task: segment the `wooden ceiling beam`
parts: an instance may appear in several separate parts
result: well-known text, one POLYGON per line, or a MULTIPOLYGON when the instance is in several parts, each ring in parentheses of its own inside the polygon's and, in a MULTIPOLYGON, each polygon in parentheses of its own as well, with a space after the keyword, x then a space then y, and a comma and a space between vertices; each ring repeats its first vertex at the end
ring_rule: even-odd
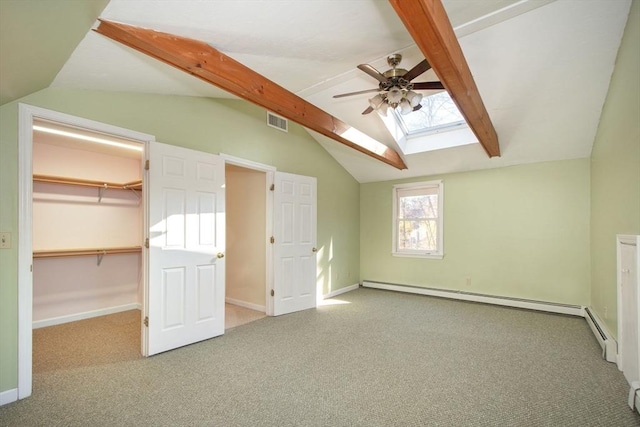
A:
POLYGON ((501 156, 497 134, 484 105, 463 53, 445 10, 440 0, 389 0, 391 4, 427 60, 429 62, 485 150, 490 157, 501 156))
POLYGON ((396 151, 350 126, 217 50, 204 42, 174 35, 100 19, 96 32, 190 74, 248 101, 258 105, 376 159, 402 170, 407 168, 403 160, 396 151))

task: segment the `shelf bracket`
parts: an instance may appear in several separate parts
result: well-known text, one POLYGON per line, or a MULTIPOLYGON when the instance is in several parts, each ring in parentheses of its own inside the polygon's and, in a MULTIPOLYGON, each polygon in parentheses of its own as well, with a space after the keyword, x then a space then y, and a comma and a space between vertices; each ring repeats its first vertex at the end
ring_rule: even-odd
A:
POLYGON ((97 256, 97 266, 101 266, 100 265, 104 256, 105 254, 106 256, 106 250, 103 250, 102 253, 98 253, 97 256))
POLYGON ((103 187, 98 187, 98 202, 101 202, 103 195, 104 191, 108 188, 108 186, 105 182, 103 185, 103 187))
POLYGON ((141 195, 134 189, 129 187, 125 187, 125 189, 129 189, 136 196, 138 200, 141 200, 141 195))

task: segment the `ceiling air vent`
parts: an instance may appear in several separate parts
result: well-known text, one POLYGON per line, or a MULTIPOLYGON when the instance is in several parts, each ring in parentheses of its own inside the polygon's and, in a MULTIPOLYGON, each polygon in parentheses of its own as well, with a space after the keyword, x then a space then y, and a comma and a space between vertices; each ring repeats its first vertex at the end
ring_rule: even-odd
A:
POLYGON ((273 113, 267 111, 267 125, 269 126, 288 133, 288 120, 273 113))

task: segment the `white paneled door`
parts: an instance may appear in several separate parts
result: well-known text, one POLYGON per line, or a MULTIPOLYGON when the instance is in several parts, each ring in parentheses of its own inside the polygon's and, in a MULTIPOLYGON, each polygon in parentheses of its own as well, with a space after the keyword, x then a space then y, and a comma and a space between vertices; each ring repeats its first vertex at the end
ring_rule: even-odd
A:
POLYGON ((618 350, 618 365, 630 385, 640 381, 640 301, 640 297, 638 289, 638 249, 637 245, 640 241, 636 236, 630 236, 618 235, 618 278, 619 284, 618 333, 619 337, 618 350))
POLYGON ((274 182, 274 261, 273 312, 275 316, 316 307, 316 291, 317 217, 317 189, 316 178, 276 172, 274 182))
POLYGON ((149 248, 148 259, 148 280, 145 312, 148 317, 148 327, 146 331, 146 355, 151 355, 224 334, 225 265, 224 261, 225 227, 224 160, 215 155, 159 143, 151 143, 149 148, 148 203, 149 248))

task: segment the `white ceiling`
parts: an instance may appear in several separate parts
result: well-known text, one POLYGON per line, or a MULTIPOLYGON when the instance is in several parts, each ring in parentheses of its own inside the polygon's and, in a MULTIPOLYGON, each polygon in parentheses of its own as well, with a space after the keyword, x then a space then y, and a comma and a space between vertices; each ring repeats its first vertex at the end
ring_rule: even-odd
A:
MULTIPOLYGON (((495 167, 533 162, 588 157, 590 153, 631 1, 589 0, 443 0, 444 4, 499 138, 502 154, 500 158, 489 159, 479 144, 404 156, 409 170, 399 171, 313 132, 312 136, 360 182, 367 182, 495 167)), ((404 57, 402 67, 409 69, 423 58, 387 0, 261 0, 111 0, 99 17, 202 40, 379 141, 396 148, 395 142, 375 113, 363 117, 360 113, 368 106, 366 94, 334 100, 332 95, 377 87, 377 82, 354 67, 361 63, 369 63, 381 71, 386 69, 385 56, 400 51, 404 57)), ((233 96, 200 80, 107 39, 94 32, 88 32, 51 85, 59 87, 228 98, 233 96)), ((413 81, 437 80, 431 70, 413 81)))

